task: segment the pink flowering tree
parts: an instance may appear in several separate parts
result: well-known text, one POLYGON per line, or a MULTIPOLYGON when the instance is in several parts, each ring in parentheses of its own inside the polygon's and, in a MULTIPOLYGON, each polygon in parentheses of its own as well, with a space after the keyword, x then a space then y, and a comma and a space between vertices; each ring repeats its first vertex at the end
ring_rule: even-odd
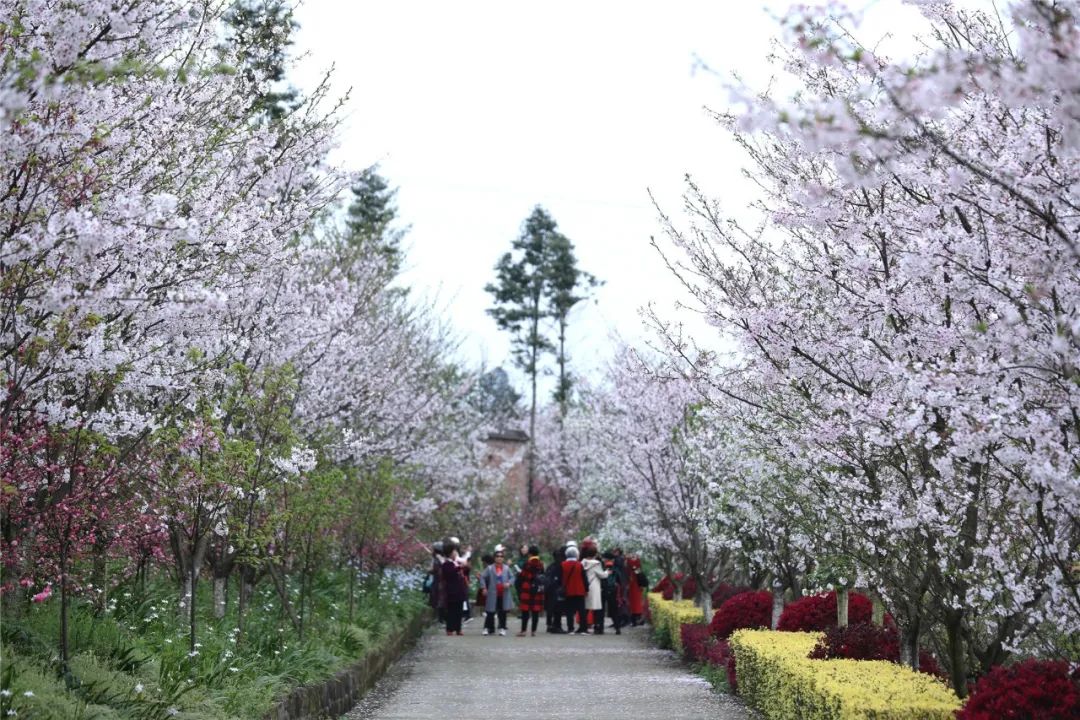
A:
POLYGON ((729 454, 724 423, 710 421, 703 413, 706 408, 697 386, 680 376, 667 374, 645 355, 623 348, 612 365, 607 379, 610 392, 592 394, 595 438, 595 453, 607 459, 606 467, 596 474, 589 490, 614 502, 612 516, 620 516, 618 523, 632 517, 638 538, 673 561, 667 569, 672 576, 677 568, 697 583, 696 601, 711 615, 711 592, 720 582, 732 579, 734 547, 723 526, 726 481, 735 468, 736 454, 729 454))
POLYGON ((3 555, 3 575, 8 582, 15 577, 35 603, 48 601, 55 592, 58 596, 60 624, 59 649, 60 666, 66 671, 70 657, 68 638, 69 609, 73 593, 92 591, 105 593, 104 578, 98 574, 89 575, 86 560, 103 558, 131 527, 117 520, 132 511, 125 495, 125 484, 112 447, 93 434, 75 429, 64 432, 50 432, 43 422, 27 418, 19 432, 0 424, 0 467, 3 473, 0 489, 0 549, 3 555))

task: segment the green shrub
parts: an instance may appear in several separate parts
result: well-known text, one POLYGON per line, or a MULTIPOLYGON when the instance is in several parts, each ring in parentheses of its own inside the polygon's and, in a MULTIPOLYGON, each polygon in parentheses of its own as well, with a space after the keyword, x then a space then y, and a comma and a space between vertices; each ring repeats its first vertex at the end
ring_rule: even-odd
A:
POLYGON ((426 607, 423 595, 417 591, 388 589, 375 580, 365 583, 357 594, 352 623, 347 622, 347 574, 327 573, 313 585, 314 612, 306 620, 303 641, 290 625, 272 586, 256 588, 245 622, 243 636, 238 635, 235 602, 223 620, 210 614, 210 583, 200 583, 198 599, 198 648, 191 654, 186 623, 179 610, 175 584, 165 577, 138 588, 133 585, 115 590, 105 611, 76 600, 69 611, 71 660, 67 676, 60 676, 56 640, 59 634, 58 603, 6 605, 0 623, 0 637, 4 645, 3 668, 10 696, 0 696, 0 716, 10 708, 23 720, 261 720, 276 701, 298 686, 325 680, 384 643, 426 607))

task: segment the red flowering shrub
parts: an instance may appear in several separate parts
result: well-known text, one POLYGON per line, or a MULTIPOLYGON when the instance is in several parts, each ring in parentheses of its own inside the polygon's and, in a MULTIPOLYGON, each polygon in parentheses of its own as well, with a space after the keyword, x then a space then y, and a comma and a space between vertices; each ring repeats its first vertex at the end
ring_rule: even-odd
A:
MULTIPOLYGON (((661 593, 665 600, 674 600, 675 584, 669 576, 665 575, 653 588, 650 592, 661 593)), ((696 593, 696 581, 692 578, 687 578, 684 583, 682 589, 682 597, 685 599, 693 599, 696 593)), ((682 580, 684 577, 684 573, 675 573, 675 580, 682 580)))
POLYGON ((700 624, 682 624, 680 629, 684 658, 691 662, 701 662, 705 661, 707 649, 712 640, 708 624, 700 624))
MULTIPOLYGON (((861 622, 844 628, 832 627, 825 630, 825 634, 808 657, 818 659, 844 658, 858 660, 883 660, 898 662, 900 657, 898 631, 894 626, 877 626, 867 622, 861 622)), ((921 650, 919 657, 919 671, 944 678, 944 673, 932 654, 921 650)))
POLYGON ((735 586, 723 583, 714 590, 712 594, 712 606, 717 609, 725 602, 733 596, 747 592, 750 592, 754 589, 744 586, 735 586))
POLYGON ((957 713, 957 720, 998 720, 1005 717, 1011 720, 1073 720, 1080 717, 1080 670, 1070 671, 1069 663, 1064 661, 1043 661, 1031 659, 1012 666, 994 668, 976 683, 974 690, 964 707, 957 713))
POLYGON ((705 662, 711 665, 724 668, 726 672, 729 687, 732 694, 737 691, 735 656, 730 650, 729 643, 725 640, 715 640, 706 647, 705 662))
MULTIPOLYGON (((837 625, 837 606, 836 593, 833 591, 826 594, 804 597, 787 605, 780 617, 777 629, 783 631, 796 631, 805 632, 824 631, 837 625)), ((870 623, 872 615, 872 601, 862 594, 851 592, 849 596, 849 606, 848 615, 850 624, 870 623)))
POLYGON ((895 643, 898 658, 898 647, 895 630, 867 623, 856 623, 844 628, 833 627, 826 630, 824 635, 809 656, 813 659, 845 658, 859 660, 894 660, 892 649, 895 643))
POLYGON ((729 688, 732 693, 736 692, 736 677, 735 658, 730 649, 727 641, 714 638, 711 633, 709 624, 683 624, 680 629, 684 657, 687 661, 695 663, 703 663, 712 667, 721 668, 725 671, 729 688))
POLYGON ((736 629, 751 628, 767 628, 771 625, 772 605, 772 594, 767 591, 752 591, 735 595, 723 603, 714 615, 710 624, 711 633, 716 638, 726 640, 736 629))

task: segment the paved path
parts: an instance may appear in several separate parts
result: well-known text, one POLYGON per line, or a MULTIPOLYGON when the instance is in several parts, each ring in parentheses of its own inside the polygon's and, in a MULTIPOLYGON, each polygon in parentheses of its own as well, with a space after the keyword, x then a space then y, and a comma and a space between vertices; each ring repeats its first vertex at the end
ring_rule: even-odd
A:
POLYGON ((533 718, 548 720, 628 720, 751 720, 756 717, 731 696, 714 692, 708 683, 682 666, 672 652, 657 649, 647 643, 647 628, 628 629, 619 637, 609 631, 602 636, 569 636, 540 633, 535 637, 515 638, 513 617, 509 636, 481 636, 480 619, 467 624, 464 637, 448 637, 430 630, 421 641, 345 719, 350 720, 475 720, 533 718))

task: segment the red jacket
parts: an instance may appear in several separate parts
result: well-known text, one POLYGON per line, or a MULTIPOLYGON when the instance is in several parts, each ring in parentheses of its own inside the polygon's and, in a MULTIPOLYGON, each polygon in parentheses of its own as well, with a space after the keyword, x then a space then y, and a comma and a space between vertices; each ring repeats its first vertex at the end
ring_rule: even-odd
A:
POLYGON ((567 598, 574 597, 584 597, 586 594, 586 588, 583 570, 578 560, 567 560, 562 562, 562 582, 564 593, 567 598))
POLYGON ((519 593, 519 609, 523 612, 541 612, 544 608, 544 590, 545 568, 543 563, 539 558, 534 556, 529 559, 519 576, 522 580, 519 593))

